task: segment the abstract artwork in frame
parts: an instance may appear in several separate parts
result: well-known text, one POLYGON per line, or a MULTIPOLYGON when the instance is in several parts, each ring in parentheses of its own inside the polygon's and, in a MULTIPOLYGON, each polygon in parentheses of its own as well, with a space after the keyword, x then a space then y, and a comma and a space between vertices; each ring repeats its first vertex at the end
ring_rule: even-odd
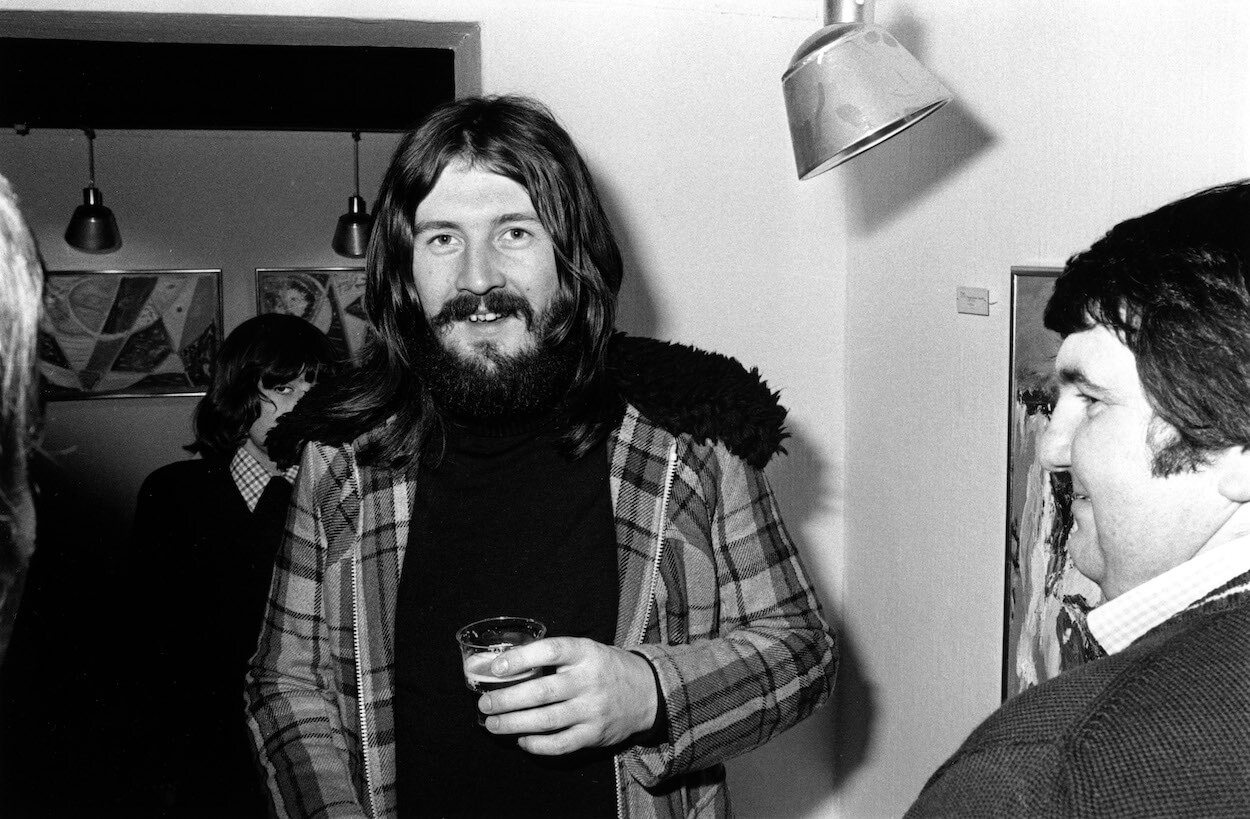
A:
POLYGON ((367 325, 363 304, 366 276, 364 268, 257 268, 257 313, 284 313, 304 318, 326 334, 339 360, 354 360, 363 346, 367 325))
POLYGON ((1086 613, 1102 600, 1099 588, 1075 568, 1066 547, 1071 528, 1070 482, 1066 473, 1048 474, 1038 463, 1038 446, 1055 402, 1054 362, 1061 339, 1043 326, 1043 312, 1060 270, 1052 268, 1012 268, 1011 399, 1009 409, 1008 498, 1003 697, 1008 698, 1094 656, 1096 649, 1086 625, 1086 613))
POLYGON ((48 271, 39 336, 39 369, 44 378, 44 394, 49 400, 167 395, 203 395, 211 379, 211 369, 222 335, 221 270, 138 270, 134 271, 48 271))

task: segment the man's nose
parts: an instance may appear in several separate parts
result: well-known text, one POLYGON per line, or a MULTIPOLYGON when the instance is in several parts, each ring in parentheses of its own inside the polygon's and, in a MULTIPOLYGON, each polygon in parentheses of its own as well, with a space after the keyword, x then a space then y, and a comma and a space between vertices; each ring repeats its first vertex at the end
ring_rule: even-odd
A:
POLYGON ((1057 406, 1049 418, 1040 440, 1038 456, 1041 467, 1052 472, 1061 472, 1070 469, 1071 424, 1057 406))
POLYGON ((481 295, 504 285, 505 280, 500 270, 496 255, 490 247, 470 243, 463 257, 456 283, 458 289, 474 294, 481 295))

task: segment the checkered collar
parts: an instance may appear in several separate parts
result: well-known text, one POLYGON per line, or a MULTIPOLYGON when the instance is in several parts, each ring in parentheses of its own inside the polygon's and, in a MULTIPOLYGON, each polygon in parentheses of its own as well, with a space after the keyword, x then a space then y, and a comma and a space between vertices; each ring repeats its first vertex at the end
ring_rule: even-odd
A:
MULTIPOLYGON (((276 477, 249 452, 246 446, 239 446, 230 462, 230 472, 233 480, 249 510, 254 511, 271 478, 276 477)), ((298 466, 293 466, 280 474, 293 485, 298 471, 298 466)))
POLYGON ((1122 650, 1153 629, 1229 581, 1250 571, 1250 534, 1236 539, 1201 554, 1099 606, 1089 613, 1087 623, 1096 640, 1110 655, 1122 650))

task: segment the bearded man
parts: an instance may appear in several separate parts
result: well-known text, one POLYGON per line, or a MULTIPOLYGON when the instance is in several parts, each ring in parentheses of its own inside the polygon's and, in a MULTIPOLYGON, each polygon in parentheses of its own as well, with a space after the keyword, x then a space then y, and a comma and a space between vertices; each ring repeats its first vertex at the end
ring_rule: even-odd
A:
POLYGON ((373 336, 357 372, 313 391, 270 439, 275 452, 309 441, 275 574, 267 623, 249 678, 249 715, 278 816, 720 816, 729 813, 722 761, 756 747, 810 714, 831 692, 836 646, 761 469, 780 448, 784 410, 757 374, 720 355, 614 333, 615 302, 622 275, 621 256, 587 168, 570 138, 543 106, 519 97, 461 99, 440 108, 402 139, 382 184, 367 259, 366 308, 373 336), (490 672, 511 679, 541 668, 543 675, 476 697, 467 692, 454 633, 471 620, 514 613, 542 620, 549 636, 499 654, 490 672))

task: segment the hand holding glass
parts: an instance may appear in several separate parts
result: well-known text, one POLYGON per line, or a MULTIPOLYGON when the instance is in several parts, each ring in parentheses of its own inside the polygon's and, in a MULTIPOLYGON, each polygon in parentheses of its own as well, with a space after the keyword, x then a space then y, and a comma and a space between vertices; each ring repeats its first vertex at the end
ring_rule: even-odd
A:
MULTIPOLYGON (((510 686, 539 675, 541 668, 528 669, 517 674, 499 677, 490 672, 490 666, 498 655, 509 649, 542 639, 546 633, 546 627, 540 622, 530 618, 516 617, 495 617, 474 622, 460 629, 455 636, 460 648, 466 685, 469 689, 477 694, 510 686)), ((484 718, 479 711, 478 724, 484 724, 484 718)))

